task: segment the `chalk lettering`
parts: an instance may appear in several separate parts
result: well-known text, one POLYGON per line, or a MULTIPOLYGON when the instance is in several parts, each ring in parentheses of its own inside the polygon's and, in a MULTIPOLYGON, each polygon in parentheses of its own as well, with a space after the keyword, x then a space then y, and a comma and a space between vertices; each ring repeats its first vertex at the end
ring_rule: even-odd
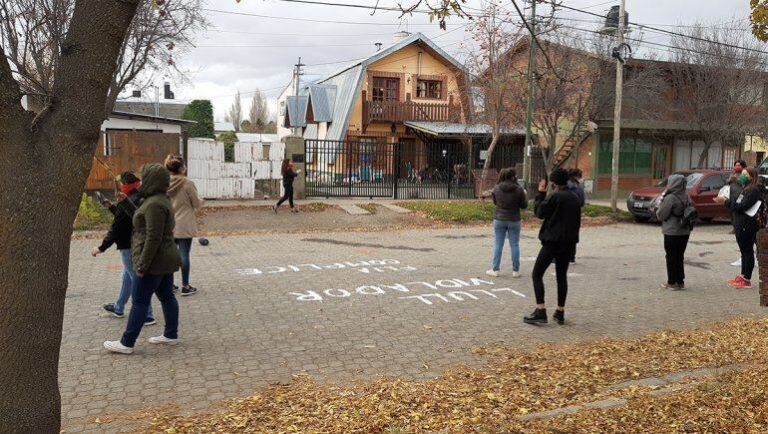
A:
POLYGON ((327 289, 323 291, 327 296, 334 297, 348 297, 351 295, 349 291, 342 289, 336 289, 330 288, 332 289, 327 289), (333 291, 338 291, 338 295, 335 295, 330 292, 333 291))
POLYGON ((513 294, 514 294, 523 298, 526 298, 526 295, 515 290, 511 288, 495 288, 490 290, 494 292, 504 291, 508 291, 513 294))
POLYGON ((470 293, 465 291, 453 291, 447 293, 448 296, 453 298, 459 301, 465 301, 463 297, 472 298, 470 299, 476 300, 479 298, 473 294, 470 293))
POLYGON ((272 268, 276 270, 274 271, 268 271, 268 274, 272 274, 281 273, 286 271, 288 270, 284 267, 278 267, 272 266, 274 267, 266 267, 265 270, 265 272, 267 268, 272 268))
POLYGON ((494 285, 494 283, 492 282, 476 278, 471 278, 470 281, 474 286, 479 286, 482 284, 490 285, 494 285))
POLYGON ((245 276, 254 275, 258 275, 263 274, 261 270, 255 268, 252 268, 248 269, 236 269, 235 271, 239 274, 245 276))
POLYGON ((382 260, 369 260, 368 262, 372 265, 386 265, 390 264, 395 265, 400 264, 400 261, 392 259, 386 259, 382 260))
POLYGON ((429 297, 436 297, 446 302, 451 302, 446 297, 442 295, 437 293, 432 293, 434 294, 429 294, 415 295, 409 296, 399 297, 400 299, 415 298, 423 302, 428 305, 432 305, 434 303, 430 300, 426 298, 429 297))
POLYGON ((332 264, 324 266, 324 268, 329 269, 344 269, 346 266, 343 264, 339 263, 335 263, 333 264, 332 264))
POLYGON ((453 280, 438 280, 436 283, 437 286, 448 288, 458 288, 463 286, 460 283, 453 280))
POLYGON ((322 301, 322 296, 316 292, 310 290, 305 294, 301 293, 291 292, 290 294, 297 296, 297 300, 300 301, 322 301))
POLYGON ((393 285, 380 285, 386 288, 391 289, 402 292, 410 292, 410 291, 405 285, 401 284, 395 284, 393 285))
POLYGON ((358 263, 350 262, 346 261, 348 262, 343 263, 350 267, 361 267, 368 266, 372 265, 368 262, 366 261, 361 261, 358 263))
POLYGON ((385 292, 382 288, 375 286, 363 286, 356 288, 356 292, 360 294, 367 295, 375 295, 384 294, 385 292))
POLYGON ((323 268, 315 264, 300 264, 296 266, 299 267, 306 267, 317 270, 322 270, 323 268))
POLYGON ((494 298, 499 298, 494 294, 486 290, 480 289, 473 289, 469 291, 476 292, 480 292, 488 295, 494 298))
POLYGON ((463 286, 471 286, 468 282, 458 279, 452 279, 456 282, 462 285, 463 286))
POLYGON ((421 284, 431 289, 435 290, 439 289, 435 285, 427 282, 423 282, 420 281, 416 282, 409 282, 405 283, 408 285, 413 284, 421 284))
POLYGON ((300 271, 298 267, 293 265, 288 265, 288 269, 289 268, 294 271, 297 272, 299 272, 300 271))

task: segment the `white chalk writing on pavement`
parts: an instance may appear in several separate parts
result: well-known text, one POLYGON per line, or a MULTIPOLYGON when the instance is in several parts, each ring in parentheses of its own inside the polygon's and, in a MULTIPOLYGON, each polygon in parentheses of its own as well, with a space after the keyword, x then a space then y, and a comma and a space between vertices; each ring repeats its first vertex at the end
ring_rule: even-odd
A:
POLYGON ((260 268, 247 268, 237 269, 234 271, 243 276, 255 276, 286 273, 294 273, 311 271, 316 272, 331 270, 351 270, 366 274, 394 272, 404 272, 415 271, 418 269, 409 265, 402 265, 399 260, 391 259, 381 259, 379 260, 353 261, 338 262, 325 265, 320 265, 312 263, 278 266, 264 266, 260 268))
POLYGON ((496 286, 493 282, 477 278, 461 279, 454 278, 427 282, 423 281, 389 284, 365 285, 351 289, 331 288, 320 290, 308 290, 304 292, 290 292, 291 295, 296 297, 296 301, 320 301, 338 298, 345 298, 361 296, 411 293, 412 289, 419 290, 426 288, 433 291, 448 289, 452 290, 441 292, 424 293, 409 295, 401 295, 397 299, 410 300, 416 300, 427 305, 432 305, 437 301, 445 303, 468 301, 483 298, 499 298, 497 294, 506 293, 525 298, 525 294, 511 288, 491 288, 477 289, 478 286, 496 286))

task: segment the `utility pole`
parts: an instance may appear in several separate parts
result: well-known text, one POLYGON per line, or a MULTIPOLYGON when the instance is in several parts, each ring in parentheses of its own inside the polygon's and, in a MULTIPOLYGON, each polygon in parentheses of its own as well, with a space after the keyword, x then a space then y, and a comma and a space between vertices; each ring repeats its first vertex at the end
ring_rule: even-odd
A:
POLYGON ((624 60, 621 56, 621 50, 624 43, 624 35, 626 28, 625 5, 625 0, 621 0, 620 4, 617 36, 618 40, 617 49, 614 49, 614 57, 616 57, 616 89, 615 93, 614 130, 613 136, 612 159, 611 194, 611 207, 613 212, 617 212, 617 207, 619 183, 619 159, 620 155, 621 123, 623 88, 623 66, 624 60))
POLYGON ((533 114, 535 107, 535 87, 536 65, 536 54, 535 56, 536 42, 535 38, 536 30, 536 0, 532 0, 531 5, 530 26, 529 31, 530 35, 529 42, 529 55, 527 76, 528 82, 528 97, 526 115, 526 128, 523 175, 525 186, 527 189, 531 184, 531 157, 533 145, 533 134, 532 130, 533 114))
MULTIPOLYGON (((296 65, 295 63, 294 76, 294 95, 298 97, 300 89, 300 78, 303 74, 302 67, 307 65, 301 63, 301 57, 299 57, 296 65)), ((293 135, 299 135, 299 127, 293 127, 293 135)))

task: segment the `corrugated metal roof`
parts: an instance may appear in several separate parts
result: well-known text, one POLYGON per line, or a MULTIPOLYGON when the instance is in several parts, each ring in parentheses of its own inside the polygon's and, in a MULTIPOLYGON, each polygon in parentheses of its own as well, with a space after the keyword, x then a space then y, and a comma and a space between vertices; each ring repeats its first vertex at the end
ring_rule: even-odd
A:
MULTIPOLYGON (((442 135, 490 135, 492 132, 492 126, 485 124, 467 124, 439 122, 413 121, 407 121, 403 124, 407 126, 428 134, 437 136, 442 135)), ((526 133, 524 129, 505 126, 501 128, 501 135, 518 136, 525 136, 526 133)))
POLYGON ((289 127, 303 127, 307 125, 306 118, 307 110, 308 96, 288 96, 286 100, 286 110, 288 115, 286 120, 289 127))
POLYGON ((217 132, 234 132, 235 128, 232 122, 214 122, 214 130, 217 132))
POLYGON ((308 86, 310 102, 314 119, 317 122, 329 122, 333 120, 333 113, 336 94, 336 86, 330 85, 323 85, 316 84, 308 86))
POLYGON ((306 126, 303 136, 304 139, 314 140, 318 138, 318 125, 316 124, 311 124, 311 123, 306 126))
POLYGON ((346 135, 349 121, 356 97, 358 96, 362 80, 364 68, 359 65, 320 82, 323 84, 336 86, 336 94, 332 117, 326 138, 328 140, 344 140, 346 135))

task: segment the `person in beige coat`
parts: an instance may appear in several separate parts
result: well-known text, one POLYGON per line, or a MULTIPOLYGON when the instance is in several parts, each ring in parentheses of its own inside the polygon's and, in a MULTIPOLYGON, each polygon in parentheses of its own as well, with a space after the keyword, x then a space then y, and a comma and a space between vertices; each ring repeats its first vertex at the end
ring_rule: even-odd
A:
POLYGON ((197 293, 197 288, 190 286, 190 254, 193 238, 197 236, 197 224, 195 212, 202 207, 202 202, 198 195, 195 184, 186 177, 186 167, 183 159, 179 156, 168 155, 165 162, 166 167, 171 173, 170 187, 167 192, 174 210, 176 224, 174 230, 174 238, 182 259, 182 265, 181 269, 182 279, 181 296, 187 296, 197 293))

